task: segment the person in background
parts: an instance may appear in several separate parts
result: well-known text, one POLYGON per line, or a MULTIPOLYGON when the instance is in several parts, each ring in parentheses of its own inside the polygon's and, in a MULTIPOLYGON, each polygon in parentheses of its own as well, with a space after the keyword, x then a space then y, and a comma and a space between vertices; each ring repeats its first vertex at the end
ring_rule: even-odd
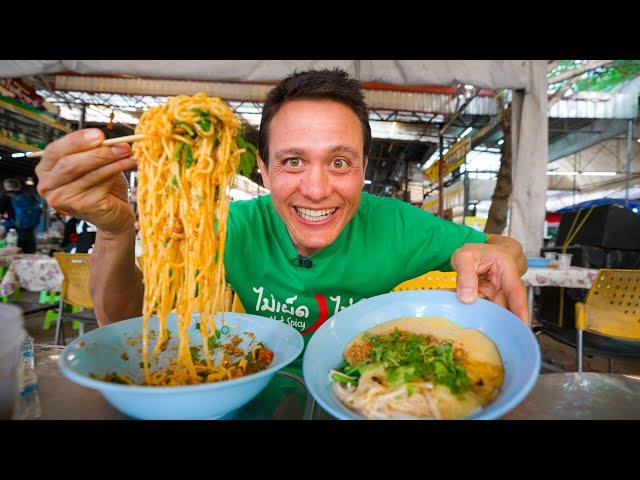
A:
POLYGON ((57 237, 62 238, 64 234, 65 224, 62 216, 55 212, 55 210, 51 209, 50 216, 50 222, 48 230, 53 236, 57 237))
POLYGON ((96 240, 96 234, 97 230, 95 225, 84 220, 79 220, 76 225, 77 241, 77 245, 76 250, 72 253, 91 253, 94 244, 96 240))
POLYGON ((71 253, 70 252, 77 247, 78 236, 76 232, 76 226, 78 222, 78 218, 71 216, 65 216, 65 223, 62 242, 61 246, 65 252, 71 253))
POLYGON ((65 229, 62 244, 62 246, 67 253, 91 253, 96 237, 96 226, 84 220, 79 219, 75 217, 69 217, 65 225, 65 229))
POLYGON ((8 178, 4 180, 3 185, 5 191, 0 198, 0 214, 3 225, 7 231, 12 228, 16 229, 18 236, 18 245, 24 253, 35 253, 36 249, 35 228, 39 225, 42 209, 38 201, 32 194, 23 191, 21 183, 18 179, 12 178, 8 178))

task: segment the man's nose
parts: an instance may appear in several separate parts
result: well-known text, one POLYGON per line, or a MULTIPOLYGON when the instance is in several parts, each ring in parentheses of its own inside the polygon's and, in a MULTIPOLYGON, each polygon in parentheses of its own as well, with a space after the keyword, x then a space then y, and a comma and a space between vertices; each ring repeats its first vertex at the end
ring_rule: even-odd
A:
POLYGON ((311 200, 318 201, 327 197, 330 193, 331 188, 329 174, 323 166, 319 165, 314 165, 306 171, 302 178, 300 190, 303 195, 311 200))

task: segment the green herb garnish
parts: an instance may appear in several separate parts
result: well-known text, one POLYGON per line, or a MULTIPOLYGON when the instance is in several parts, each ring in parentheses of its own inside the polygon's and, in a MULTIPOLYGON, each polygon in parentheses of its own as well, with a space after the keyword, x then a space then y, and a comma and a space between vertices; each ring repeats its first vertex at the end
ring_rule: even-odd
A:
POLYGON ((209 120, 203 118, 197 122, 203 131, 208 133, 210 131, 212 124, 213 123, 209 120))
POLYGON ((350 384, 357 385, 358 381, 358 377, 355 377, 349 376, 339 371, 335 370, 331 370, 331 380, 346 384, 350 384))
POLYGON ((194 362, 199 362, 201 361, 199 348, 197 347, 190 347, 191 356, 194 362))
POLYGON ((180 128, 184 130, 190 138, 195 138, 197 134, 188 124, 182 121, 179 120, 175 122, 174 127, 180 129, 180 128))
POLYGON ((211 113, 198 107, 192 107, 190 110, 196 113, 202 117, 206 118, 210 118, 211 117, 211 113))
POLYGON ((177 146, 174 154, 174 158, 178 161, 182 160, 181 159, 182 152, 183 148, 185 145, 183 142, 179 142, 177 146))
MULTIPOLYGON (((335 371, 347 377, 360 377, 364 366, 368 368, 383 365, 386 383, 392 387, 408 382, 427 381, 449 387, 453 394, 461 394, 470 388, 470 379, 459 361, 455 359, 453 345, 449 343, 431 343, 427 337, 420 335, 403 333, 397 329, 390 334, 378 335, 365 334, 362 339, 370 344, 371 349, 366 360, 358 365, 344 364, 335 371)), ((408 394, 415 393, 416 388, 408 385, 408 394)))
POLYGON ((184 150, 184 160, 185 168, 189 168, 193 163, 193 155, 191 147, 189 145, 185 145, 184 150))

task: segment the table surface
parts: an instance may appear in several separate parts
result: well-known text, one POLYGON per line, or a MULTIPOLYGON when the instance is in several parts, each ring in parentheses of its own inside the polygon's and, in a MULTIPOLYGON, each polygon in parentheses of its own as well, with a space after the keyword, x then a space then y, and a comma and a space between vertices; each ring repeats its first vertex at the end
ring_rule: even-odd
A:
MULTIPOLYGON (((40 420, 73 420, 77 419, 96 420, 121 420, 130 418, 114 408, 99 392, 79 385, 69 380, 63 375, 58 366, 58 359, 64 347, 59 346, 35 344, 34 349, 41 410, 40 420)), ((280 371, 269 384, 256 398, 240 409, 225 417, 225 419, 274 419, 299 420, 312 418, 313 399, 307 390, 302 379, 288 372, 280 371)))
POLYGON ((534 286, 545 287, 543 286, 589 289, 599 269, 593 269, 578 267, 572 267, 567 269, 551 268, 528 268, 527 272, 521 277, 526 286, 534 286))
MULTIPOLYGON (((542 374, 525 400, 502 418, 507 420, 560 419, 640 419, 640 376, 585 372, 587 373, 542 374)), ((128 418, 113 407, 96 391, 77 385, 66 378, 59 369, 57 363, 63 347, 44 345, 35 345, 35 357, 42 414, 39 419, 99 419, 112 420, 128 418)), ((300 378, 288 372, 280 371, 269 385, 257 397, 244 407, 224 418, 229 419, 245 419, 330 420, 334 418, 316 404, 300 378), (272 403, 276 389, 279 393, 277 403, 272 403)))
POLYGON ((48 255, 40 253, 29 254, 18 252, 12 253, 0 254, 0 265, 8 267, 12 262, 19 260, 36 260, 49 259, 53 258, 48 255))
POLYGON ((9 295, 13 294, 17 287, 31 291, 40 291, 44 290, 55 291, 60 291, 64 278, 62 272, 56 259, 47 255, 39 254, 20 254, 13 257, 0 257, 0 265, 7 258, 12 258, 8 264, 8 268, 4 276, 0 281, 0 295, 9 295))
POLYGON ((22 251, 20 247, 6 247, 6 246, 0 248, 0 256, 5 256, 18 254, 22 251))
POLYGON ((552 420, 568 419, 573 420, 617 420, 640 419, 640 376, 589 372, 557 373, 540 375, 536 384, 525 400, 518 406, 504 417, 504 419, 517 420, 537 419, 552 420))

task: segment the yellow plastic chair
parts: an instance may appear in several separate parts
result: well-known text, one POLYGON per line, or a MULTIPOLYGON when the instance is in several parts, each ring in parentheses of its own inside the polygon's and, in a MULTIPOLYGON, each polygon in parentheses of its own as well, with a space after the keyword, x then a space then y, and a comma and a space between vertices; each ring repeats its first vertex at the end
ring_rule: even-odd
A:
POLYGON ((240 300, 238 295, 234 292, 229 291, 232 297, 231 304, 231 312, 238 313, 246 313, 246 311, 243 306, 240 300))
POLYGON ((453 271, 451 272, 431 271, 424 274, 401 283, 392 289, 392 292, 411 290, 449 289, 457 289, 457 272, 453 271))
MULTIPOLYGON (((456 289, 457 285, 457 272, 450 272, 432 271, 401 283, 392 289, 392 292, 407 290, 451 289, 456 289)), ((237 294, 233 291, 231 305, 231 312, 242 313, 246 312, 237 294)))
POLYGON ((80 307, 86 309, 92 309, 93 305, 89 290, 89 260, 90 254, 83 253, 78 254, 55 252, 54 257, 58 263, 64 277, 62 288, 60 294, 59 308, 54 343, 59 345, 61 327, 62 323, 66 318, 80 322, 79 334, 84 335, 84 323, 97 323, 94 316, 81 315, 74 313, 64 313, 64 304, 66 303, 76 307, 80 307))
POLYGON ((601 269, 594 280, 584 303, 578 301, 575 306, 576 314, 577 343, 576 348, 578 372, 582 372, 583 354, 583 335, 584 331, 620 340, 629 340, 636 341, 640 340, 640 270, 608 269, 601 269))

